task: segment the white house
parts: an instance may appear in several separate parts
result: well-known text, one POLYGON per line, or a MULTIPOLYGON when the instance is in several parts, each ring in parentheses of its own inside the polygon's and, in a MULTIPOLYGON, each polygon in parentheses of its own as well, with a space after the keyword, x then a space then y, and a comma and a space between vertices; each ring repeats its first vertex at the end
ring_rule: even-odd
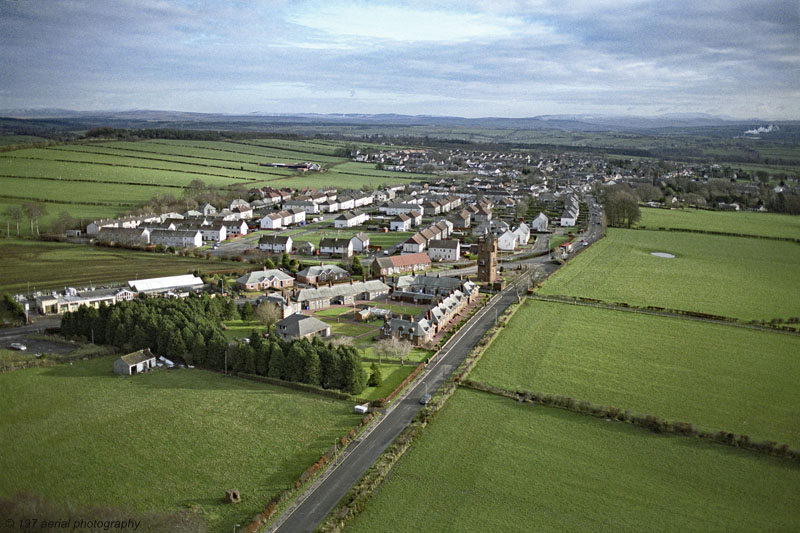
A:
POLYGON ((428 254, 432 261, 455 261, 459 259, 461 253, 459 240, 431 240, 428 244, 428 254))
POLYGON ((261 229, 282 229, 283 218, 278 212, 272 212, 267 214, 261 219, 260 226, 261 229))
POLYGON ((351 210, 355 208, 355 199, 352 197, 339 197, 338 200, 339 210, 351 210))
POLYGON ((518 244, 518 236, 513 232, 508 230, 502 234, 498 237, 498 249, 505 251, 514 251, 518 244))
POLYGON ((337 228, 346 228, 358 226, 364 224, 369 218, 367 214, 362 212, 360 213, 349 211, 341 214, 334 219, 334 226, 337 228))
POLYGON ((325 238, 320 241, 319 250, 321 254, 338 255, 344 257, 349 257, 353 255, 353 243, 351 239, 345 238, 325 238))
POLYGON ((425 249, 427 240, 422 234, 418 232, 411 236, 408 240, 403 243, 402 253, 406 254, 413 253, 422 253, 425 249))
POLYGON ((539 232, 545 232, 548 230, 549 218, 541 212, 533 219, 531 226, 531 230, 539 232))
POLYGON ((368 250, 370 242, 369 236, 366 233, 360 232, 354 235, 351 239, 353 246, 353 252, 365 252, 368 250))
POLYGON ((528 226, 523 222, 512 232, 518 237, 518 244, 521 246, 527 245, 529 241, 530 235, 530 230, 528 226))
POLYGON ((199 247, 203 245, 203 234, 198 230, 178 230, 174 231, 164 230, 153 230, 150 235, 150 244, 177 247, 199 247))
POLYGON ((320 213, 320 209, 318 204, 312 201, 308 200, 299 200, 295 199, 293 200, 288 200, 284 202, 283 207, 285 209, 297 209, 305 211, 307 213, 316 214, 320 213))
POLYGON ((390 229, 393 231, 409 231, 411 225, 412 219, 408 215, 402 214, 398 214, 390 223, 390 229))
POLYGON ((259 240, 258 248, 262 251, 274 253, 291 253, 293 245, 292 236, 270 235, 263 235, 259 240))
POLYGON ((224 221, 226 232, 229 237, 242 236, 247 234, 248 230, 247 223, 243 220, 239 220, 237 221, 224 221))

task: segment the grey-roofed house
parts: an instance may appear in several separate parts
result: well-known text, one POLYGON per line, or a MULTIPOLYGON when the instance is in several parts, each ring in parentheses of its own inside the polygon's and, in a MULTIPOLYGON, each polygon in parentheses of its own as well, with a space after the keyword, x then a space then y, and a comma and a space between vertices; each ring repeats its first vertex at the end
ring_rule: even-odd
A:
POLYGON ((311 285, 319 283, 326 283, 330 281, 341 281, 349 279, 350 275, 347 271, 337 265, 327 264, 322 264, 309 267, 300 271, 295 275, 298 282, 311 285))
POLYGON ((263 268, 265 269, 251 272, 244 275, 236 280, 236 285, 247 290, 264 290, 272 288, 279 289, 290 287, 294 284, 294 278, 280 270, 263 268))
POLYGON ((293 245, 293 240, 291 236, 287 236, 270 234, 271 235, 264 235, 260 237, 258 245, 261 251, 276 253, 283 253, 281 252, 291 253, 293 245))
POLYGON ((373 300, 388 295, 389 291, 389 286, 379 280, 372 280, 364 282, 360 281, 316 288, 309 288, 300 290, 294 299, 300 304, 302 309, 309 310, 325 309, 333 305, 352 305, 357 300, 373 300))
POLYGON ((324 337, 330 336, 330 326, 326 323, 316 318, 298 313, 296 313, 276 323, 276 329, 279 335, 285 340, 289 340, 301 338, 310 338, 316 335, 324 337))
POLYGON ((460 240, 439 240, 433 239, 428 244, 428 254, 432 261, 457 261, 460 257, 460 240))

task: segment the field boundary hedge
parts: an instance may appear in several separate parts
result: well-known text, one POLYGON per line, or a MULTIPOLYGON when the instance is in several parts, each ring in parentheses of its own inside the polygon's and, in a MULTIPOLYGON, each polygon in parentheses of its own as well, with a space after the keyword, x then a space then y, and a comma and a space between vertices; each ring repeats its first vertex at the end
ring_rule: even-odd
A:
POLYGON ((559 408, 585 415, 628 423, 656 433, 672 434, 693 437, 745 450, 764 453, 796 462, 800 461, 800 450, 791 448, 787 445, 768 440, 759 442, 753 441, 749 436, 726 431, 711 432, 694 426, 690 423, 681 421, 669 421, 656 416, 636 413, 615 407, 602 405, 561 395, 533 392, 526 390, 512 391, 473 380, 465 379, 460 381, 459 385, 475 390, 504 397, 520 402, 537 404, 549 407, 559 408))
POLYGON ((292 486, 277 494, 270 499, 263 511, 255 515, 251 522, 245 527, 244 531, 255 533, 269 522, 275 515, 280 505, 292 498, 318 478, 329 467, 336 462, 336 458, 348 448, 358 437, 379 415, 372 412, 365 415, 358 424, 337 441, 342 447, 332 446, 326 450, 320 458, 306 469, 298 478, 292 486))
MULTIPOLYGON (((288 388, 304 392, 308 392, 335 399, 351 401, 358 403, 365 403, 368 401, 334 389, 326 389, 305 383, 286 381, 280 379, 241 372, 228 371, 228 374, 239 378, 288 388)), ((223 373, 224 371, 217 371, 223 373)))
POLYGON ((535 300, 591 307, 675 318, 681 318, 764 331, 778 332, 796 335, 800 334, 800 327, 788 326, 782 324, 800 324, 800 317, 791 317, 787 319, 773 318, 768 322, 764 320, 753 320, 745 322, 737 318, 692 311, 667 308, 655 306, 638 306, 622 302, 610 302, 599 299, 575 296, 553 295, 543 295, 536 293, 531 297, 535 300))
POLYGON ((646 231, 660 231, 705 234, 707 235, 737 237, 760 239, 780 241, 800 243, 800 238, 783 237, 752 234, 745 234, 741 233, 704 230, 689 228, 659 227, 655 228, 640 225, 636 227, 624 228, 628 229, 646 231))

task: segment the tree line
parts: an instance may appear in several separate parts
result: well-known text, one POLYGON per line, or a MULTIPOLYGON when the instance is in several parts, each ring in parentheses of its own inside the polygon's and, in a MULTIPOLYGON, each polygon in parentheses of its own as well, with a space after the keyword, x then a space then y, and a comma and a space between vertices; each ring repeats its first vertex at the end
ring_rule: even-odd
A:
POLYGON ((367 378, 359 354, 352 346, 335 346, 318 337, 310 341, 306 339, 286 341, 273 334, 266 338, 254 331, 248 342, 238 341, 229 342, 224 336, 221 321, 240 318, 237 306, 232 299, 191 295, 184 299, 151 298, 120 302, 110 306, 101 305, 99 309, 83 306, 62 316, 61 334, 67 337, 81 337, 99 344, 108 344, 127 352, 146 348, 173 361, 215 370, 226 370, 253 374, 357 394, 365 389, 367 378))

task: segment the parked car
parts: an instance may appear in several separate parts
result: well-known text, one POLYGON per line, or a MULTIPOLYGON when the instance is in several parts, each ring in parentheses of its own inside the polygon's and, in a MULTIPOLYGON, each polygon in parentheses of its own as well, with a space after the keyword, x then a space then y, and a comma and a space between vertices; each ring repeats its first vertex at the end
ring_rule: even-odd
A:
POLYGON ((425 405, 426 405, 430 402, 431 398, 431 395, 429 394, 424 394, 420 399, 420 404, 425 405))
POLYGON ((28 348, 23 344, 14 342, 16 343, 10 343, 10 348, 14 350, 23 351, 24 351, 28 348))

